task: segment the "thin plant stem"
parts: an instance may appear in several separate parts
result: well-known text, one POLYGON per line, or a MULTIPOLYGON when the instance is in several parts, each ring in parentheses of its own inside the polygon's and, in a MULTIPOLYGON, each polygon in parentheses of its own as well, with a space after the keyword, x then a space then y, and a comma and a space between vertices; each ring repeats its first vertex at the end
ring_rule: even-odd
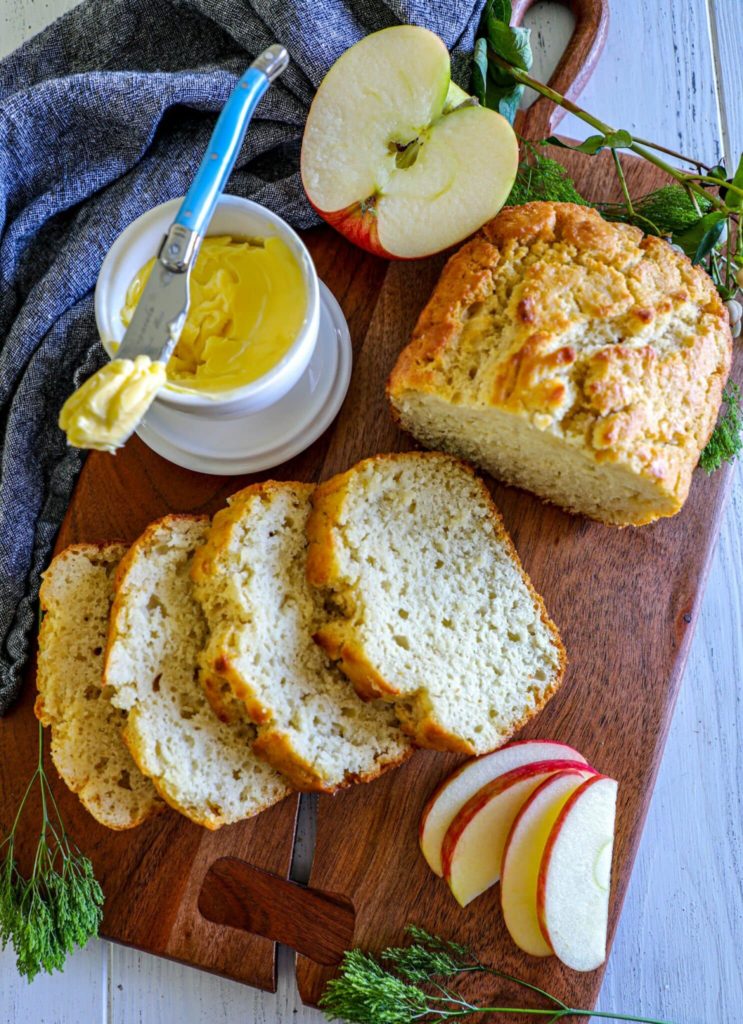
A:
MULTIPOLYGON (((488 47, 488 58, 496 65, 509 73, 518 82, 534 90, 595 128, 604 135, 616 130, 589 113, 547 85, 540 82, 502 58, 488 47)), ((628 149, 657 167, 682 184, 686 182, 693 191, 702 196, 716 208, 722 210, 727 210, 727 206, 719 197, 712 195, 699 184, 697 180, 707 180, 707 176, 692 175, 678 170, 635 140, 628 149)), ((709 178, 717 185, 723 184, 720 180, 709 178)))
POLYGON ((704 170, 710 171, 712 167, 697 159, 689 157, 674 150, 669 148, 637 136, 633 136, 634 140, 640 144, 657 151, 676 158, 704 170))
POLYGON ((616 149, 612 148, 611 152, 617 175, 629 213, 634 216, 635 212, 634 208, 628 188, 625 175, 618 155, 616 149))

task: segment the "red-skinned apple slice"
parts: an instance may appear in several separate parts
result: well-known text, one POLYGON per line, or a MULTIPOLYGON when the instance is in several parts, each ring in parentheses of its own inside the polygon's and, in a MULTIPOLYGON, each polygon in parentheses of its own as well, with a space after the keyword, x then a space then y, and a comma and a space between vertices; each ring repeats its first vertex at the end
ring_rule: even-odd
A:
POLYGON ((422 27, 403 25, 384 29, 362 39, 336 61, 319 87, 308 116, 302 145, 301 176, 309 201, 320 215, 354 243, 376 254, 396 258, 415 258, 441 251, 466 238, 497 213, 509 195, 517 171, 518 146, 512 127, 500 114, 479 105, 451 83, 449 54, 441 38, 422 27))
POLYGON ((585 758, 577 751, 566 744, 542 740, 525 740, 509 744, 493 752, 465 762, 437 788, 428 801, 421 816, 419 828, 419 841, 422 854, 433 871, 439 876, 443 875, 441 852, 442 844, 447 831, 457 814, 476 793, 495 779, 516 768, 532 763, 557 760, 574 761, 585 764, 585 758))
POLYGON ((559 772, 546 779, 527 799, 514 821, 505 845, 501 873, 501 903, 506 925, 512 938, 523 951, 535 956, 552 955, 553 949, 542 933, 537 910, 537 890, 542 857, 553 827, 569 798, 587 778, 595 777, 595 773, 580 768, 559 772))
POLYGON ((566 770, 580 771, 585 767, 578 761, 545 761, 521 766, 493 780, 472 797, 458 813, 447 830, 442 846, 442 861, 445 879, 457 901, 464 906, 499 881, 504 848, 512 824, 524 803, 535 789, 554 774, 566 770))
POLYGON ((550 833, 541 862, 537 887, 537 910, 540 927, 545 940, 564 964, 577 971, 590 971, 599 967, 605 959, 617 789, 617 781, 603 776, 596 776, 587 780, 572 794, 562 809, 550 833))

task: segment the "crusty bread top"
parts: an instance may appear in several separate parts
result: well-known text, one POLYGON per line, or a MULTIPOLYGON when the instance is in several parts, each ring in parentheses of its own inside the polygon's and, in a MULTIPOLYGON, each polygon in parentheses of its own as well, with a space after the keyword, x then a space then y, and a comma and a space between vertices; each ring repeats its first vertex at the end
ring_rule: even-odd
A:
POLYGON ((127 829, 139 824, 163 806, 151 782, 140 773, 120 735, 126 715, 110 703, 110 689, 102 686, 103 658, 116 569, 127 547, 113 542, 107 544, 73 544, 57 555, 44 573, 39 597, 44 615, 39 634, 36 715, 45 726, 51 726, 51 758, 62 779, 100 823, 112 829, 127 829))
POLYGON ((319 485, 313 496, 313 511, 308 523, 308 580, 322 591, 329 617, 315 637, 340 665, 362 695, 394 701, 402 725, 418 745, 479 754, 499 746, 546 702, 562 680, 566 656, 556 628, 523 569, 485 485, 467 464, 445 454, 416 452, 376 456, 319 485))
POLYGON ((667 490, 685 495, 693 467, 713 428, 731 361, 732 341, 727 312, 709 276, 664 241, 623 223, 607 223, 595 210, 571 204, 537 202, 505 209, 449 260, 407 346, 400 355, 388 383, 388 396, 398 412, 410 392, 434 393, 456 405, 497 408, 529 419, 534 426, 590 450, 598 462, 620 462, 638 474, 665 481, 667 490))
POLYGON ((406 758, 412 748, 397 726, 393 710, 386 704, 365 704, 311 638, 324 619, 317 595, 308 585, 305 573, 306 547, 305 530, 313 484, 268 481, 250 486, 230 497, 228 507, 217 513, 205 545, 196 553, 191 570, 195 588, 210 627, 209 641, 201 659, 206 680, 222 678, 243 703, 244 710, 259 725, 255 750, 302 789, 332 791, 353 781, 369 781, 406 758))
POLYGON ((128 712, 124 737, 140 769, 150 777, 165 800, 192 820, 211 829, 251 816, 279 801, 290 791, 286 781, 251 752, 256 730, 246 723, 223 724, 210 709, 198 679, 198 656, 206 640, 207 626, 194 594, 189 570, 194 553, 204 541, 209 527, 209 517, 172 515, 151 524, 131 548, 119 567, 105 662, 105 679, 114 691, 113 701, 128 712))

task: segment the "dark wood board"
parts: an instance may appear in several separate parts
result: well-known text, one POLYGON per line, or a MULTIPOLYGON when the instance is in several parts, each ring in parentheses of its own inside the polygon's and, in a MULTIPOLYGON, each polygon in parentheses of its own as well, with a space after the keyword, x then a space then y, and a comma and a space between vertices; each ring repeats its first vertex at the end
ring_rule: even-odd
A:
MULTIPOLYGON (((616 530, 559 512, 524 492, 494 484, 492 491, 524 564, 561 631, 570 661, 565 682, 546 709, 521 733, 521 737, 553 738, 574 745, 601 771, 620 781, 610 927, 613 936, 627 886, 678 690, 727 491, 727 471, 709 477, 697 469, 688 502, 679 516, 642 529, 616 530)), ((420 751, 404 767, 366 788, 319 800, 317 841, 310 886, 348 897, 355 907, 354 943, 374 950, 399 942, 409 921, 469 944, 502 968, 553 992, 575 1006, 594 1006, 604 970, 581 976, 564 968, 553 958, 542 961, 522 955, 508 937, 500 914, 498 886, 464 909, 458 907, 443 881, 433 877, 418 851, 416 825, 429 794, 463 758, 420 751)), ((351 391, 322 471, 324 477, 375 451, 407 448, 410 441, 384 418, 381 365, 389 366, 419 311, 411 296, 425 298, 435 277, 435 266, 409 265, 391 268, 354 375, 351 391), (351 444, 353 410, 370 405, 370 430, 351 444)), ((565 160, 586 195, 607 197, 608 164, 569 156, 565 160)), ((303 956, 298 959, 297 976, 303 1001, 315 1004, 333 969, 303 956)), ((652 169, 640 165, 629 168, 637 188, 647 190, 659 182, 652 169)), ((493 1001, 492 980, 471 984, 471 994, 493 1001)), ((740 353, 732 374, 740 381, 743 368, 740 353)))
MULTIPOLYGON (((239 857, 283 880, 288 876, 294 844, 297 798, 290 798, 254 819, 210 833, 169 810, 139 828, 123 833, 112 832, 97 824, 59 780, 47 756, 49 775, 71 835, 91 859, 107 898, 101 933, 104 937, 197 966, 267 990, 276 990, 274 939, 233 929, 225 941, 225 929, 203 918, 196 904, 208 866, 223 856, 239 857)), ((215 512, 230 493, 257 477, 225 478, 193 473, 167 463, 135 438, 115 457, 92 452, 86 462, 56 544, 56 551, 79 540, 135 539, 149 521, 170 511, 215 512)), ((357 353, 362 344, 388 265, 363 253, 329 230, 309 234, 308 242, 321 277, 330 281, 347 317, 357 353)), ((35 763, 37 726, 33 713, 35 666, 30 664, 22 700, 0 723, 0 835, 9 827, 35 763)), ((319 475, 330 439, 330 431, 304 453, 276 471, 278 477, 312 480, 319 475)), ((30 802, 17 838, 21 868, 27 871, 36 841, 37 804, 30 802)))
MULTIPOLYGON (((139 829, 119 835, 98 827, 51 771, 52 782, 73 837, 92 858, 107 896, 104 936, 270 990, 275 987, 275 938, 299 949, 297 976, 303 999, 315 1003, 340 954, 351 943, 376 948, 401 940, 405 923, 411 920, 473 945, 504 968, 550 988, 576 1005, 593 1006, 603 972, 583 976, 519 954, 502 928, 497 888, 461 911, 442 882, 431 875, 417 850, 416 831, 420 809, 434 786, 458 761, 457 757, 419 751, 406 766, 369 785, 320 799, 317 844, 309 890, 288 882, 297 802, 293 797, 254 820, 209 834, 169 811, 139 829)), ((647 528, 619 531, 566 515, 521 492, 493 484, 493 491, 525 565, 562 632, 571 664, 563 688, 523 735, 555 738, 576 745, 601 770, 616 776, 621 783, 611 920, 613 934, 629 877, 690 641, 730 476, 726 470, 710 478, 697 471, 689 500, 679 516, 647 528)), ((214 512, 231 492, 258 478, 321 480, 369 454, 415 447, 393 424, 383 398, 384 381, 437 277, 443 258, 392 265, 359 252, 327 228, 306 235, 319 272, 339 300, 351 327, 355 362, 350 392, 336 422, 308 451, 275 470, 252 477, 222 478, 192 473, 170 465, 134 439, 115 457, 93 453, 85 465, 56 548, 78 540, 133 539, 151 519, 171 511, 214 512)), ((0 828, 8 825, 35 760, 32 665, 22 702, 0 725, 0 828)), ((554 77, 564 83, 584 78, 600 49, 607 22, 604 0, 574 0, 579 23, 575 43, 554 77)), ((610 159, 555 151, 589 198, 614 199, 618 195, 610 159)), ((659 185, 663 178, 648 165, 626 161, 631 190, 637 194, 659 185)), ((537 103, 520 128, 533 138, 554 128, 553 112, 537 103)), ((20 841, 23 867, 34 842, 33 815, 27 815, 20 841)))

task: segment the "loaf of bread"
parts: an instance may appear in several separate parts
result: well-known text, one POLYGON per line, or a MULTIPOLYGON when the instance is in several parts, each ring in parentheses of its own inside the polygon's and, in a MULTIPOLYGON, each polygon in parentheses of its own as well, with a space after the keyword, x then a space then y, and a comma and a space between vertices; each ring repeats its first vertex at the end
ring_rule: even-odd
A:
POLYGON ((595 210, 570 204, 536 202, 504 210, 450 259, 388 381, 388 396, 397 418, 422 444, 466 457, 501 479, 572 511, 613 525, 641 525, 678 512, 686 499, 693 470, 714 426, 731 362, 732 341, 726 310, 709 276, 660 238, 646 237, 634 226, 606 222, 595 210))
POLYGON ((308 580, 320 591, 330 619, 316 631, 316 641, 338 662, 361 696, 393 701, 402 727, 418 745, 479 755, 500 746, 545 704, 562 679, 566 657, 558 633, 523 569, 485 485, 464 462, 441 453, 411 453, 373 457, 318 486, 313 496, 313 510, 308 521, 308 580))
POLYGON ((233 717, 235 696, 246 714, 259 726, 253 750, 285 775, 297 789, 331 791, 352 781, 369 781, 406 758, 413 748, 397 725, 393 708, 381 702, 365 704, 311 638, 322 622, 322 609, 306 578, 306 527, 313 485, 269 482, 251 486, 229 498, 229 507, 216 514, 206 544, 193 556, 192 577, 211 632, 202 657, 202 674, 212 701, 222 716, 233 717))
POLYGON ((125 713, 112 705, 110 689, 102 685, 104 651, 116 569, 126 550, 124 544, 75 544, 57 555, 43 575, 40 596, 43 619, 40 629, 35 712, 42 724, 51 727, 51 758, 61 778, 100 823, 112 829, 127 829, 138 825, 163 806, 151 782, 138 770, 121 736, 125 713))
POLYGON ((169 516, 150 525, 125 556, 118 571, 105 660, 104 680, 113 692, 112 701, 127 713, 124 737, 140 770, 152 779, 159 793, 169 804, 194 821, 211 829, 255 815, 285 797, 290 789, 285 780, 251 751, 256 729, 247 723, 222 724, 209 706, 198 678, 198 657, 206 642, 207 624, 193 592, 190 571, 193 555, 204 542, 209 529, 208 517, 169 516))

